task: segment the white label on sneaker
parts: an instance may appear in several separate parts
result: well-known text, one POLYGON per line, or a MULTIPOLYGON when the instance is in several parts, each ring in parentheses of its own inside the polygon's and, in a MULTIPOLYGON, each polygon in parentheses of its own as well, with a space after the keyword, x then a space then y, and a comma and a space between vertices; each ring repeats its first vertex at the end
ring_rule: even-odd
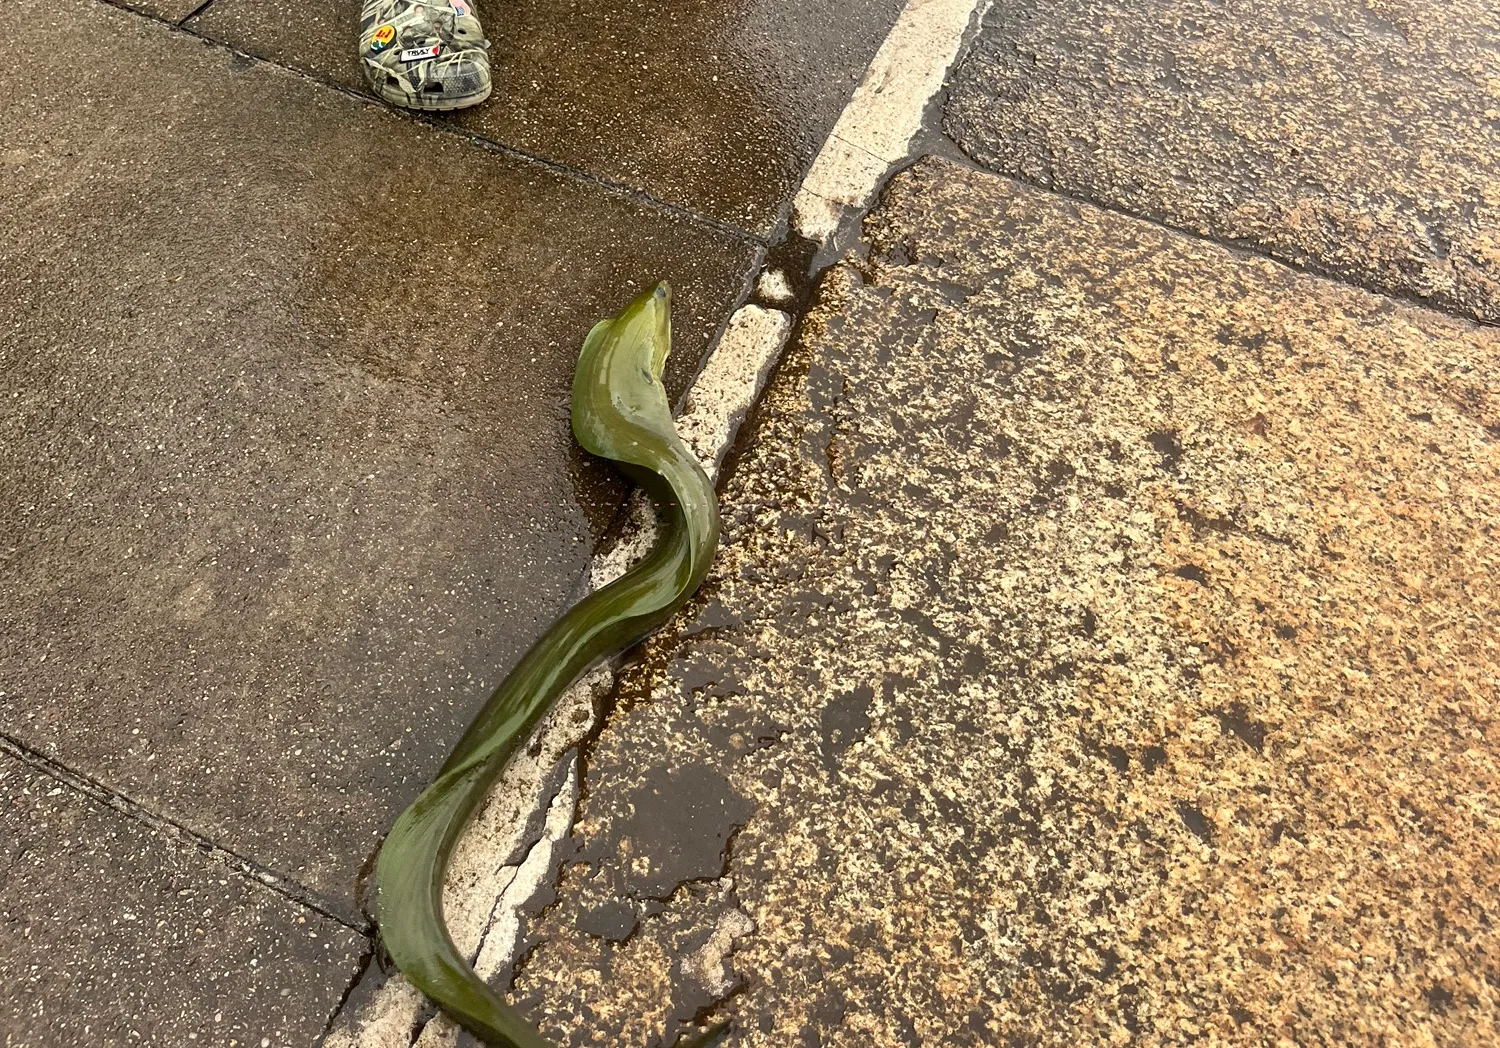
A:
POLYGON ((430 46, 406 49, 400 52, 399 60, 406 63, 424 60, 438 57, 441 51, 441 44, 434 44, 430 46))

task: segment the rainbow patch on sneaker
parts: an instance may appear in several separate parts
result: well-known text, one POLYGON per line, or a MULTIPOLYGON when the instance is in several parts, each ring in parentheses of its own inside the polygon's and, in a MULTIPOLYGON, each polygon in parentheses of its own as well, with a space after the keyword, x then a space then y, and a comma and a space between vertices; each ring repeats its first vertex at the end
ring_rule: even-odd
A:
POLYGON ((380 53, 387 49, 396 41, 397 31, 394 25, 387 24, 381 26, 374 31, 369 45, 372 53, 380 53))

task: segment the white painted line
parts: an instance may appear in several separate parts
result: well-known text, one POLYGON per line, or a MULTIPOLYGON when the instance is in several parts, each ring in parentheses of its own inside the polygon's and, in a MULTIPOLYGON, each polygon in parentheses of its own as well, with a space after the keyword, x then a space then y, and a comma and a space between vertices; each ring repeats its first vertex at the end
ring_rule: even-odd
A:
MULTIPOLYGON (((456 940, 486 979, 494 979, 513 964, 523 931, 520 911, 548 877, 554 848, 570 834, 578 786, 576 746, 595 727, 595 696, 613 685, 613 670, 602 666, 568 690, 503 776, 456 851, 443 902, 456 940), (536 814, 547 812, 536 841, 525 839, 536 814), (548 786, 564 765, 563 787, 555 793, 548 786), (505 861, 525 847, 525 859, 517 866, 505 861)), ((831 237, 848 211, 863 208, 893 165, 905 157, 929 103, 940 89, 974 17, 988 7, 991 0, 910 0, 813 164, 793 206, 794 229, 821 243, 831 237)), ((783 312, 751 305, 736 311, 690 392, 677 426, 684 440, 715 479, 741 425, 763 387, 792 330, 792 318, 783 312)), ((399 974, 392 977, 356 1012, 339 1015, 324 1048, 412 1048, 425 1002, 399 974)), ((654 520, 644 500, 636 497, 621 540, 593 559, 589 583, 594 590, 619 577, 655 540, 654 520)), ((445 1048, 456 1043, 456 1026, 441 1016, 422 1027, 415 1048, 445 1048)), ((785 274, 769 271, 758 284, 771 300, 791 299, 785 274)), ((750 929, 725 926, 721 938, 735 939, 750 929)), ((711 956, 701 958, 707 972, 711 956)))
POLYGON ((688 395, 683 411, 677 421, 677 430, 688 447, 696 454, 711 477, 715 480, 743 420, 758 397, 791 332, 792 320, 786 313, 751 305, 737 311, 688 395))
POLYGON ((397 974, 381 987, 373 1000, 356 1014, 341 1012, 337 1023, 324 1040, 322 1048, 411 1048, 414 1029, 428 1004, 424 996, 397 974))
MULTIPOLYGON (((541 837, 518 868, 509 885, 495 903, 495 918, 490 932, 474 963, 477 973, 488 981, 511 967, 523 930, 522 908, 548 881, 555 849, 567 839, 571 831, 578 786, 577 761, 575 756, 571 761, 564 785, 549 805, 541 837)), ((424 1026, 414 1048, 436 1048, 456 1044, 458 1025, 442 1014, 424 1026)))
POLYGON ((764 300, 783 305, 791 304, 795 298, 791 284, 785 272, 779 269, 768 269, 761 274, 756 283, 756 294, 764 300))
POLYGON ((905 158, 920 127, 927 107, 941 89, 971 24, 989 8, 991 0, 910 0, 877 54, 809 172, 793 203, 793 227, 806 238, 822 244, 837 231, 846 212, 863 210, 891 167, 905 158))

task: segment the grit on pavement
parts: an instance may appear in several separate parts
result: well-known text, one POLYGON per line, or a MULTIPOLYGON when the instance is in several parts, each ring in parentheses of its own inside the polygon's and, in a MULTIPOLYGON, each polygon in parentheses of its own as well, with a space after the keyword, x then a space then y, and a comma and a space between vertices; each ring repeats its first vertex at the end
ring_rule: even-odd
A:
MULTIPOLYGON (((1483 3, 1165 0, 1129 5, 1020 0, 991 7, 921 143, 930 154, 895 176, 844 256, 810 289, 798 332, 721 486, 726 542, 700 598, 627 663, 559 816, 564 843, 524 912, 524 950, 497 982, 559 1044, 669 1045, 680 1030, 725 1017, 742 1045, 1493 1044, 1499 1037, 1500 551, 1500 179, 1500 22, 1483 3)), ((0 151, 3 573, 0 608, 0 1015, 7 1045, 316 1044, 371 956, 360 869, 494 682, 574 592, 626 492, 568 441, 565 391, 581 334, 643 282, 667 276, 679 290, 677 393, 759 272, 806 167, 901 7, 897 4, 521 4, 497 20, 496 101, 453 120, 411 120, 361 98, 347 48, 354 12, 292 0, 19 2, 1 77, 13 101, 0 151), (39 79, 29 58, 65 41, 75 78, 39 79)))

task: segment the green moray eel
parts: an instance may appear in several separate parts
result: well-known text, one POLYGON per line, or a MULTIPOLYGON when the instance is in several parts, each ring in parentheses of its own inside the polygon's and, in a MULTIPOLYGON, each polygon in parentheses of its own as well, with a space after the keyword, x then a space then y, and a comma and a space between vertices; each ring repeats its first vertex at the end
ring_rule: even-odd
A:
MULTIPOLYGON (((658 538, 649 554, 622 576, 574 605, 540 637, 490 697, 432 783, 400 817, 381 848, 377 870, 377 915, 383 945, 406 978, 472 1034, 495 1048, 550 1048, 549 1043, 475 973, 447 932, 441 893, 452 852, 470 819, 509 760, 562 692, 589 667, 624 650, 662 626, 702 583, 718 543, 719 519, 714 489, 699 462, 678 438, 661 377, 670 346, 671 291, 664 282, 635 300, 619 317, 597 323, 584 342, 572 390, 572 427, 577 440, 587 451, 618 464, 649 495, 658 516, 658 538)), ((704 1048, 722 1038, 723 1026, 698 1036, 681 1048, 704 1048)))

